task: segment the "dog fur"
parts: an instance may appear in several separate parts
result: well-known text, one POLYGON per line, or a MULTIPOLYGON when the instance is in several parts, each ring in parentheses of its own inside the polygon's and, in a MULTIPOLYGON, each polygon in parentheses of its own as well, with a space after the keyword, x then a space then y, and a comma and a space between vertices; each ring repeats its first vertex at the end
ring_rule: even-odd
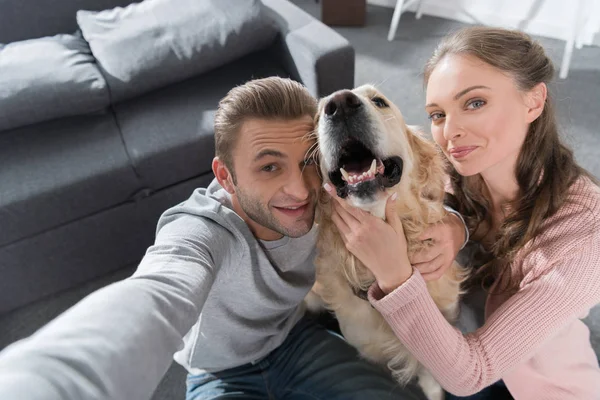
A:
MULTIPOLYGON (((391 187, 377 189, 373 195, 364 197, 348 195, 346 201, 379 217, 384 219, 386 199, 395 191, 398 195, 396 203, 406 236, 409 252, 415 252, 428 245, 417 239, 428 225, 442 220, 447 213, 443 207, 444 189, 444 158, 436 146, 413 127, 407 126, 398 108, 373 86, 365 85, 352 90, 361 102, 361 115, 335 122, 324 112, 327 105, 339 92, 321 100, 316 122, 320 156, 320 168, 325 182, 331 182, 329 175, 337 169, 335 154, 349 137, 355 137, 372 146, 373 153, 381 158, 397 156, 401 158, 403 164, 400 181, 391 187)), ((375 280, 371 272, 347 250, 341 237, 331 219, 332 201, 327 193, 323 192, 319 199, 317 223, 319 224, 318 255, 316 262, 317 282, 313 290, 323 302, 326 308, 335 313, 345 339, 359 350, 360 354, 369 361, 386 366, 399 383, 405 384, 416 376, 428 399, 443 400, 444 393, 441 387, 400 342, 382 316, 373 308, 364 295, 375 280)), ((453 322, 457 316, 461 282, 466 278, 466 270, 455 262, 439 280, 427 282, 427 288, 435 303, 449 322, 453 322)), ((312 298, 311 309, 317 308, 319 301, 312 298)))

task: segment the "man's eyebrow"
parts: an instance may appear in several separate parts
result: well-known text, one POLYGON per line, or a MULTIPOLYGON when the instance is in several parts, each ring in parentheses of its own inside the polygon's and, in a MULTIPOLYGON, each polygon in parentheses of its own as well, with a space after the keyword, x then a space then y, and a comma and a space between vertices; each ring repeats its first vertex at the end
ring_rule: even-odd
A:
MULTIPOLYGON (((454 96, 454 100, 457 100, 469 92, 476 89, 490 89, 489 87, 482 85, 476 85, 467 88, 461 91, 454 96)), ((437 107, 439 106, 435 103, 430 103, 426 105, 425 104, 425 108, 432 107, 437 107)))
POLYGON ((264 149, 257 153, 253 161, 256 162, 265 157, 270 156, 276 157, 279 158, 287 158, 287 155, 276 150, 270 149, 264 149))

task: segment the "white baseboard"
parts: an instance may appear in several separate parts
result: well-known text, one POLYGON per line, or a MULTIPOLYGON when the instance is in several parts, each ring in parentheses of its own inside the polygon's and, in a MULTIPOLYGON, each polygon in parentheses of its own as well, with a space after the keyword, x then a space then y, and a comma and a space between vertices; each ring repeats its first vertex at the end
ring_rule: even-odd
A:
POLYGON ((367 3, 370 4, 381 6, 394 8, 396 3, 396 1, 392 0, 367 0, 367 3))

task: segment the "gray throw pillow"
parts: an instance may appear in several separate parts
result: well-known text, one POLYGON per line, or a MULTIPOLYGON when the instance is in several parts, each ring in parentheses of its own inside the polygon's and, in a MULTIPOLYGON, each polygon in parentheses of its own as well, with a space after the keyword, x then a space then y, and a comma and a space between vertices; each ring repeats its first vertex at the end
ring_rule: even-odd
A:
POLYGON ((61 34, 56 36, 33 39, 0 45, 0 131, 66 116, 77 115, 101 110, 109 105, 109 96, 105 81, 97 67, 86 41, 78 35, 61 34))
POLYGON ((256 50, 267 47, 274 40, 277 30, 272 22, 267 18, 261 0, 146 0, 142 2, 99 12, 77 11, 77 21, 84 37, 88 41, 108 84, 113 102, 132 97, 169 84, 183 80, 215 68, 256 50))

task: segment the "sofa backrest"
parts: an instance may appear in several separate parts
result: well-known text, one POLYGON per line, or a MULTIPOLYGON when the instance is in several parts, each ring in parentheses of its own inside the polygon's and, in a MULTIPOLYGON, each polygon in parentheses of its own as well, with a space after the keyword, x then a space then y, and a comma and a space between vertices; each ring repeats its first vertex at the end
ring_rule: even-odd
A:
POLYGON ((136 1, 134 0, 0 0, 0 43, 9 43, 29 39, 55 35, 61 33, 73 33, 78 29, 76 19, 76 12, 81 9, 98 11, 119 6, 125 6, 136 1))

